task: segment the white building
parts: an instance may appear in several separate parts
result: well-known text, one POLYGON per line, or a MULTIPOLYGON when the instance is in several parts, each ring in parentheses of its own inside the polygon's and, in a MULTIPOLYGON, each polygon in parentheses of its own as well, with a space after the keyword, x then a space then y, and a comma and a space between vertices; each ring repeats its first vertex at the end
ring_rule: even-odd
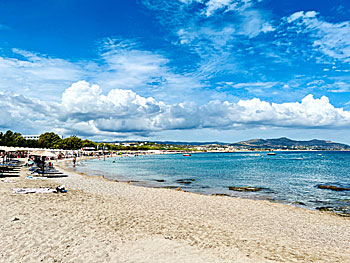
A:
POLYGON ((23 138, 27 140, 39 140, 39 136, 41 135, 22 135, 23 138))

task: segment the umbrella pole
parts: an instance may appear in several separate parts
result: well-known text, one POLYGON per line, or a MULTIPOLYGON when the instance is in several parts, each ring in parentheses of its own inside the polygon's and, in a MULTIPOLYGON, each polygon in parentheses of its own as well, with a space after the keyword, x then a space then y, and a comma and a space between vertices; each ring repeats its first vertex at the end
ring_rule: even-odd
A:
POLYGON ((43 156, 42 157, 42 176, 44 176, 45 164, 45 158, 47 157, 43 156))

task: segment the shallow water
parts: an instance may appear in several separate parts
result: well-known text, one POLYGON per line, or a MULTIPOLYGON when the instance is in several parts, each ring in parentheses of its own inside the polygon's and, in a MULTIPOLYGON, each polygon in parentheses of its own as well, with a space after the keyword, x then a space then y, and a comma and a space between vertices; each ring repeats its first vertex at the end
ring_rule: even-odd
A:
POLYGON ((181 154, 153 155, 114 157, 103 159, 93 159, 79 163, 76 169, 80 171, 96 175, 104 175, 107 179, 130 180, 140 181, 144 184, 160 187, 170 186, 175 187, 180 187, 184 190, 206 194, 223 193, 235 196, 273 200, 314 209, 318 207, 332 207, 333 211, 343 213, 350 214, 350 191, 335 191, 316 188, 317 184, 330 184, 350 189, 350 152, 278 152, 273 156, 268 156, 265 151, 260 153, 201 153, 186 157, 181 154), (259 192, 237 192, 229 190, 228 186, 245 186, 262 187, 259 192), (195 179, 187 184, 176 182, 180 179, 195 179), (155 180, 165 180, 159 183, 155 180))

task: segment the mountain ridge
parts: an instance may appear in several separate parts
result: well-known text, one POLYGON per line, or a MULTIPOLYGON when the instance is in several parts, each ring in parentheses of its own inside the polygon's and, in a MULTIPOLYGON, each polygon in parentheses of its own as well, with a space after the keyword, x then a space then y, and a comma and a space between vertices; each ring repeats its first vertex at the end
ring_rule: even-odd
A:
POLYGON ((290 139, 285 137, 269 139, 253 139, 236 143, 228 144, 231 146, 241 147, 262 148, 269 148, 273 149, 282 148, 298 148, 302 147, 332 149, 337 149, 335 148, 346 149, 350 149, 350 146, 346 144, 323 140, 314 139, 306 141, 302 140, 301 141, 295 140, 290 139))
POLYGON ((231 146, 235 147, 256 148, 272 148, 270 149, 286 148, 288 149, 293 148, 308 147, 330 149, 334 149, 338 148, 343 149, 350 149, 349 145, 343 143, 339 143, 327 140, 312 139, 310 140, 293 140, 286 137, 279 137, 281 138, 263 139, 252 139, 244 141, 233 143, 227 143, 214 141, 208 142, 195 142, 173 141, 134 141, 130 140, 126 141, 115 141, 111 143, 128 143, 149 142, 158 144, 179 145, 196 146, 213 145, 231 146))

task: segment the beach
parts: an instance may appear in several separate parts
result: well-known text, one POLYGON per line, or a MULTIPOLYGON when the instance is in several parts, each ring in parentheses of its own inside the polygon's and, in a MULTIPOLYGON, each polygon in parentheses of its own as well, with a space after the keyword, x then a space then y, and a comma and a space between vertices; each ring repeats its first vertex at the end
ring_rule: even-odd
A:
POLYGON ((27 180, 25 170, 21 171, 21 177, 9 179, 13 182, 0 182, 1 199, 0 232, 0 262, 230 262, 350 262, 350 218, 324 212, 314 211, 278 203, 221 196, 209 196, 167 189, 141 187, 126 183, 109 181, 101 177, 91 177, 76 173, 62 162, 54 165, 70 176, 66 178, 39 180, 27 180), (62 184, 66 185, 67 193, 34 194, 13 194, 11 189, 23 187, 49 187, 54 188, 62 184))

